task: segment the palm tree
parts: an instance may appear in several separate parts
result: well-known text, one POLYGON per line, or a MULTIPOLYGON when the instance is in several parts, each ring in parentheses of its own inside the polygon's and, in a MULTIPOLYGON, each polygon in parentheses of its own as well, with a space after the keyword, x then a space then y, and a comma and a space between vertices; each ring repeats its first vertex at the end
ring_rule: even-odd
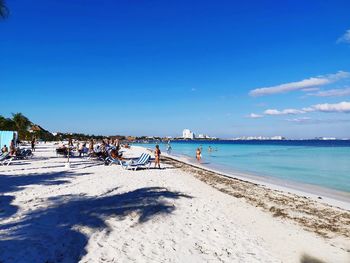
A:
POLYGON ((19 138, 24 140, 28 132, 28 129, 32 123, 31 122, 30 120, 21 113, 15 113, 17 114, 12 114, 12 121, 14 122, 16 130, 18 131, 19 138))
POLYGON ((16 129, 15 124, 13 120, 9 118, 6 118, 0 115, 0 130, 8 130, 12 131, 16 129))
POLYGON ((3 19, 7 17, 9 13, 8 10, 8 9, 5 4, 5 0, 0 0, 0 19, 3 19))

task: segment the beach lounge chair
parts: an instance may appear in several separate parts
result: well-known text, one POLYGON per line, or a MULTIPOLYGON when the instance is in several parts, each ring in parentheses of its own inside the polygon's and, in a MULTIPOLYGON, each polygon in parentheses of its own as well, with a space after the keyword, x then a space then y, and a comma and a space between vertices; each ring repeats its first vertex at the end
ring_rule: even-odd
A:
POLYGON ((113 150, 117 149, 115 147, 111 147, 107 152, 108 155, 104 160, 105 165, 109 165, 109 166, 113 164, 121 165, 124 163, 119 159, 120 157, 121 159, 122 153, 120 150, 117 154, 119 158, 113 158, 111 154, 112 150, 113 150))
POLYGON ((104 161, 106 165, 112 166, 111 165, 113 164, 122 165, 122 161, 116 158, 113 158, 111 155, 111 150, 110 150, 108 151, 107 152, 108 156, 106 157, 104 161))
POLYGON ((110 156, 108 156, 105 161, 106 164, 107 162, 110 167, 112 164, 122 165, 122 161, 118 159, 113 158, 110 156))
POLYGON ((18 160, 31 158, 33 155, 32 151, 29 149, 19 149, 21 150, 17 151, 15 159, 18 160))
MULTIPOLYGON (((62 155, 61 156, 67 157, 68 153, 68 149, 65 147, 63 148, 56 148, 56 156, 62 155)), ((73 155, 73 151, 71 149, 69 152, 70 157, 71 156, 73 155)))
POLYGON ((123 168, 128 169, 132 169, 135 171, 140 167, 142 167, 149 168, 151 164, 150 160, 151 156, 149 154, 145 153, 144 153, 135 161, 131 161, 122 163, 123 168))
POLYGON ((10 165, 11 161, 12 163, 13 157, 10 157, 9 153, 3 153, 5 154, 1 155, 0 160, 0 165, 4 165, 2 166, 8 165, 6 166, 10 165))

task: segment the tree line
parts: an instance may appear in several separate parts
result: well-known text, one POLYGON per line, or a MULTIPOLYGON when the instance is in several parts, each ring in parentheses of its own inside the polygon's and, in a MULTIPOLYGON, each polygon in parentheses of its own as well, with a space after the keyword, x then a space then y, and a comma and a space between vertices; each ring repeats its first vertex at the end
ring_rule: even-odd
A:
POLYGON ((21 113, 12 113, 11 117, 5 117, 0 114, 0 130, 5 131, 18 131, 18 140, 30 140, 34 138, 39 140, 50 141, 61 141, 71 139, 86 141, 92 139, 101 140, 107 137, 113 139, 125 140, 127 138, 124 136, 111 136, 93 135, 89 135, 81 133, 61 133, 53 134, 40 126, 33 123, 29 118, 25 116, 21 113))
POLYGON ((29 130, 32 123, 28 118, 21 113, 13 113, 11 118, 7 118, 5 117, 0 115, 0 130, 9 131, 17 131, 18 133, 19 139, 22 140, 30 139, 30 134, 29 130))
POLYGON ((23 140, 30 140, 34 138, 38 139, 47 140, 47 141, 51 140, 55 140, 55 136, 48 131, 35 124, 31 122, 28 118, 21 113, 12 113, 12 117, 5 117, 1 115, 0 116, 0 130, 7 131, 17 131, 18 133, 18 138, 20 141, 23 140), (35 127, 40 127, 38 130, 33 130, 32 128, 35 127))

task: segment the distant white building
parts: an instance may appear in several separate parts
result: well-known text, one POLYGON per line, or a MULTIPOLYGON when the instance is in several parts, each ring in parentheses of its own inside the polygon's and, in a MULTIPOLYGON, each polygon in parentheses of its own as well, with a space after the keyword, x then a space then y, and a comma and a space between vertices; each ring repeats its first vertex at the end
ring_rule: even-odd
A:
POLYGON ((275 136, 271 137, 271 140, 284 140, 284 137, 282 136, 275 136))
POLYGON ((204 134, 198 134, 200 135, 196 136, 196 138, 201 139, 215 139, 215 137, 212 137, 208 135, 204 134))
POLYGON ((333 137, 318 137, 315 139, 320 140, 337 140, 337 138, 333 137))
POLYGON ((193 139, 195 138, 195 134, 190 130, 188 129, 184 129, 183 132, 183 136, 181 136, 185 139, 193 139))

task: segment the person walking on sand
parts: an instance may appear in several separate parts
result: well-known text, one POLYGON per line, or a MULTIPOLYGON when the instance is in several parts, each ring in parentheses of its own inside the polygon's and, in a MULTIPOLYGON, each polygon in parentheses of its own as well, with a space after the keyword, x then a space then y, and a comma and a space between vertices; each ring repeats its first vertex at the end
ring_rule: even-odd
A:
POLYGON ((73 147, 73 142, 72 138, 69 138, 68 142, 68 146, 71 147, 73 147))
POLYGON ((161 152, 159 148, 159 145, 156 145, 155 154, 155 168, 158 164, 158 168, 160 169, 160 158, 161 152))
POLYGON ((200 161, 201 159, 201 150, 202 149, 198 148, 197 147, 196 156, 197 161, 200 161))
POLYGON ((35 150, 35 137, 34 137, 31 142, 31 149, 33 153, 35 150))

